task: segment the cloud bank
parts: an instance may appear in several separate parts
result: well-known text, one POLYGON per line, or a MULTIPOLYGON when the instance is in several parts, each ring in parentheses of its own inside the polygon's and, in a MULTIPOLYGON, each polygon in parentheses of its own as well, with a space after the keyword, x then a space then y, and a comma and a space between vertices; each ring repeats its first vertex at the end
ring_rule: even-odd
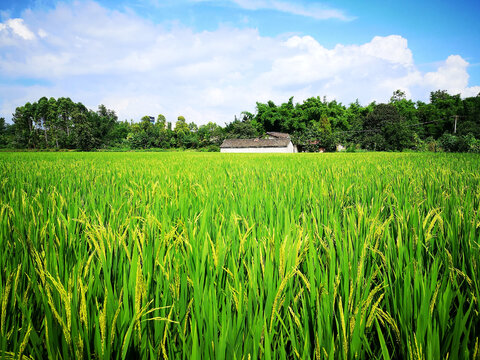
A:
POLYGON ((178 26, 167 28, 144 19, 130 11, 111 11, 94 2, 76 2, 71 4, 59 4, 55 9, 43 12, 26 10, 21 18, 9 19, 0 24, 0 116, 10 119, 15 107, 44 96, 53 97, 67 96, 92 108, 102 103, 117 111, 120 119, 139 119, 144 115, 164 114, 173 123, 180 114, 200 125, 212 120, 220 124, 231 121, 235 115, 244 110, 254 111, 255 102, 271 100, 280 103, 294 95, 297 102, 311 96, 321 96, 347 103, 358 100, 365 104, 371 101, 387 101, 394 90, 401 89, 415 99, 427 99, 430 91, 443 89, 466 96, 474 96, 480 92, 480 86, 469 87, 468 62, 458 55, 450 55, 435 71, 422 73, 415 64, 406 39, 397 35, 373 38, 369 43, 354 45, 338 45, 328 50, 311 36, 273 37, 261 36, 256 29, 241 29, 222 27, 214 31, 195 32, 189 28, 178 26))

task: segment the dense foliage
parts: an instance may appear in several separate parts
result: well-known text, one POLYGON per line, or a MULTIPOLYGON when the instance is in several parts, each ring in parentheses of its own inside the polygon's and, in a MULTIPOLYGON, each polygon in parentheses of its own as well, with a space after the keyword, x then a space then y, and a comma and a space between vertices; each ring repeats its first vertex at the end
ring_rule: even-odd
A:
POLYGON ((371 153, 361 154, 286 154, 268 155, 177 153, 0 153, 0 324, 0 358, 41 359, 155 359, 478 359, 480 331, 480 154, 371 153))
POLYGON ((291 134, 293 141, 302 151, 318 151, 321 147, 328 151, 335 151, 339 143, 353 150, 358 149, 390 151, 399 151, 404 149, 459 152, 480 152, 480 95, 463 99, 458 95, 451 95, 444 91, 431 92, 429 103, 408 101, 404 93, 396 90, 387 105, 372 103, 366 106, 359 105, 358 101, 347 106, 315 96, 295 105, 292 98, 279 106, 270 101, 266 103, 256 103, 256 113, 244 112, 223 128, 211 122, 198 127, 195 123, 189 123, 180 115, 173 126, 161 113, 156 119, 146 116, 138 122, 119 122, 115 113, 101 104, 96 112, 89 110, 81 103, 75 103, 68 98, 42 98, 37 102, 18 107, 13 115, 13 125, 5 125, 4 119, 0 120, 0 147, 43 149, 74 149, 87 150, 105 148, 127 148, 138 149, 161 148, 205 148, 215 151, 225 138, 251 138, 264 136, 269 131, 285 132, 291 134))

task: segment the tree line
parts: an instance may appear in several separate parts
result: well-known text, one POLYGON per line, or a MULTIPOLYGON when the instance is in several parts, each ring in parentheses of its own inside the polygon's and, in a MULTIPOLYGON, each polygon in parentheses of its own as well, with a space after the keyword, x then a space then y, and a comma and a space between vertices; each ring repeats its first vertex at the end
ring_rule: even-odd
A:
POLYGON ((294 103, 293 98, 278 106, 272 100, 265 103, 257 102, 255 113, 245 111, 223 127, 212 122, 199 126, 192 122, 188 123, 183 116, 179 116, 173 124, 160 114, 155 118, 146 115, 138 122, 119 121, 114 111, 100 105, 96 111, 87 109, 82 103, 75 103, 69 98, 49 98, 43 97, 36 102, 17 107, 12 118, 13 124, 8 124, 0 117, 0 147, 24 149, 76 149, 86 151, 96 149, 141 149, 160 148, 167 149, 178 148, 217 151, 224 138, 252 138, 265 136, 266 132, 277 131, 291 134, 293 142, 303 151, 317 151, 321 148, 333 152, 340 143, 350 151, 361 149, 375 151, 398 151, 409 149, 421 151, 480 152, 480 95, 463 99, 458 95, 450 95, 445 90, 432 92, 428 103, 407 99, 404 92, 396 90, 388 103, 361 105, 358 100, 348 105, 318 97, 312 97, 300 103, 294 103))

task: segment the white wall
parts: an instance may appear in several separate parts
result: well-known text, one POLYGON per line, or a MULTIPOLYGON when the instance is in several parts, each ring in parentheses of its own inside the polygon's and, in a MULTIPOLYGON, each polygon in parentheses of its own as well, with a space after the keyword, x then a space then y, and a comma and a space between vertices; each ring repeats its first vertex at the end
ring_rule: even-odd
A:
POLYGON ((275 147, 253 148, 221 148, 221 152, 224 153, 292 153, 297 152, 296 146, 293 145, 291 141, 287 146, 288 147, 275 147))

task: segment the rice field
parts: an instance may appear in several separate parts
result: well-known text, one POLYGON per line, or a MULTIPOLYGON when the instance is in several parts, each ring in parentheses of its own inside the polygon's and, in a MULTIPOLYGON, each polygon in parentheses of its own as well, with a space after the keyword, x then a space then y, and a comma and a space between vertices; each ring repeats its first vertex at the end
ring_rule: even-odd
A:
POLYGON ((0 358, 107 359, 145 358, 203 359, 480 359, 480 155, 466 154, 363 153, 355 154, 315 154, 123 153, 0 153, 0 358))

